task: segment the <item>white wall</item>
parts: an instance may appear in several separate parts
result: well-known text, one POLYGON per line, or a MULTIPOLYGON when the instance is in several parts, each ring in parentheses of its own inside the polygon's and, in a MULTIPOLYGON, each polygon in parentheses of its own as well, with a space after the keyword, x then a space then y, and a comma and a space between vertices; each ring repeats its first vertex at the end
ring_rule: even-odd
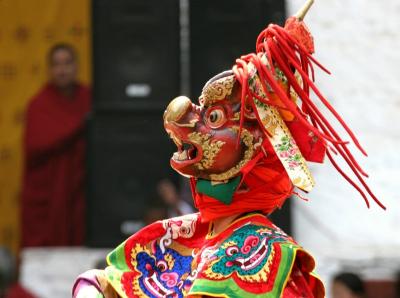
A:
POLYGON ((104 260, 107 254, 112 249, 94 249, 75 247, 77 248, 30 248, 24 249, 22 256, 21 283, 38 298, 70 298, 72 295, 72 287, 78 275, 90 269, 95 268, 97 262, 104 260))
MULTIPOLYGON (((369 154, 369 158, 358 158, 370 176, 368 182, 379 198, 387 207, 387 211, 383 211, 371 201, 371 209, 367 209, 358 193, 340 177, 328 162, 324 165, 313 165, 313 170, 317 184, 315 189, 309 196, 311 202, 296 200, 294 218, 295 238, 315 255, 320 262, 320 272, 325 279, 329 279, 332 273, 344 267, 353 267, 360 270, 364 277, 377 279, 391 277, 394 271, 400 270, 400 198, 398 186, 400 185, 400 123, 400 1, 396 0, 369 1, 365 0, 316 0, 305 20, 314 36, 317 59, 332 72, 331 76, 318 72, 317 85, 334 105, 357 135, 369 154)), ((304 0, 288 0, 288 13, 293 14, 302 4, 304 0)))

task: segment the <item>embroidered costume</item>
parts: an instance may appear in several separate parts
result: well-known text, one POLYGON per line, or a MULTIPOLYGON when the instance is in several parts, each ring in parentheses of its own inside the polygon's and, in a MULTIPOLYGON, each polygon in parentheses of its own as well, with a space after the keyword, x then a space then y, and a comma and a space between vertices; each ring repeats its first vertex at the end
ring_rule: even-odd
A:
MULTIPOLYGON (((120 297, 196 297, 204 295, 219 297, 280 297, 285 293, 284 297, 323 297, 324 290, 321 282, 313 275, 314 259, 298 245, 294 240, 273 224, 262 213, 249 213, 232 222, 221 234, 213 235, 211 224, 203 221, 200 214, 193 214, 157 222, 147 227, 131 237, 108 255, 108 266, 102 276, 107 279, 120 297)), ((85 281, 84 275, 79 281, 85 281)))
POLYGON ((106 297, 183 297, 325 297, 324 287, 313 271, 314 259, 292 239, 268 220, 267 216, 282 205, 287 198, 296 193, 294 187, 309 192, 315 185, 306 162, 323 162, 325 154, 340 174, 356 188, 368 204, 367 194, 383 208, 362 178, 366 175, 354 158, 347 144, 327 120, 310 97, 310 90, 336 118, 359 149, 364 151, 351 131, 314 84, 314 65, 325 70, 312 56, 314 49, 312 36, 302 20, 311 4, 310 0, 297 15, 288 19, 284 28, 271 23, 259 36, 256 43, 256 52, 238 58, 231 71, 226 71, 212 78, 205 84, 197 105, 184 95, 171 101, 164 114, 165 129, 178 148, 171 158, 171 165, 176 171, 189 178, 195 205, 199 213, 157 222, 136 233, 108 256, 109 267, 102 271, 89 272, 79 278, 74 287, 74 297, 86 297, 82 293, 89 290, 106 297), (342 157, 357 178, 360 186, 337 165, 334 156, 342 157))

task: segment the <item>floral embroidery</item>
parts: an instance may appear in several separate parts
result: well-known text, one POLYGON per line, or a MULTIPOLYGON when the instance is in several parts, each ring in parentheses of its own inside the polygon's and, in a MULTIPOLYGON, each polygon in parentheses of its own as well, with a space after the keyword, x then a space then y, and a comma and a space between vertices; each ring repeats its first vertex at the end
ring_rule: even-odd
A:
POLYGON ((301 155, 296 145, 293 141, 293 139, 286 135, 285 135, 280 138, 280 143, 275 145, 275 147, 278 153, 281 158, 285 159, 288 165, 290 170, 293 170, 301 164, 301 155))
MULTIPOLYGON (((289 118, 293 116, 287 115, 287 111, 281 110, 271 102, 271 105, 261 103, 256 97, 254 100, 258 115, 269 134, 269 140, 293 184, 297 187, 305 191, 311 191, 315 184, 304 158, 284 121, 283 115, 289 116, 289 118)), ((261 82, 256 69, 252 63, 248 64, 249 80, 249 85, 252 91, 258 96, 265 98, 267 97, 261 85, 261 82)), ((297 98, 297 95, 294 91, 291 97, 294 102, 297 98)), ((272 93, 271 101, 274 101, 274 96, 272 93)), ((275 70, 278 77, 279 75, 279 70, 275 70)), ((262 61, 266 64, 267 64, 267 61, 262 61)), ((280 104, 278 100, 276 104, 280 104)), ((300 76, 298 79, 301 80, 300 76)))

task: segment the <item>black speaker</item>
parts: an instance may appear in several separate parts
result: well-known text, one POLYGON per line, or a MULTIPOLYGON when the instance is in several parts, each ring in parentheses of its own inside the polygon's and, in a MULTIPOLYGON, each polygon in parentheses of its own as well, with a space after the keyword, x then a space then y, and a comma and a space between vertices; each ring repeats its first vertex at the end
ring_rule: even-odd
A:
POLYGON ((196 98, 200 95, 201 89, 208 79, 224 70, 231 69, 235 62, 235 59, 243 55, 255 51, 255 44, 258 34, 271 22, 281 24, 284 22, 285 14, 285 1, 269 0, 190 0, 190 70, 190 86, 192 98, 196 98))
POLYGON ((292 226, 292 199, 296 199, 292 197, 287 199, 283 206, 279 209, 275 210, 269 217, 270 220, 276 225, 288 234, 292 235, 293 231, 292 226))
POLYGON ((93 5, 93 14, 94 102, 94 109, 162 109, 168 101, 178 94, 179 86, 180 33, 179 28, 179 0, 94 0, 93 5))
POLYGON ((127 111, 123 112, 107 112, 105 113, 95 113, 89 123, 89 140, 88 157, 89 167, 87 229, 87 244, 91 246, 104 247, 113 247, 123 241, 134 232, 143 226, 143 219, 148 211, 154 207, 157 201, 156 185, 161 179, 168 178, 172 180, 178 179, 176 173, 170 168, 169 159, 175 147, 164 131, 162 124, 162 112, 158 111, 144 113, 127 111))
POLYGON ((142 226, 147 211, 154 207, 158 198, 156 192, 156 184, 160 179, 168 177, 173 180, 177 179, 177 174, 170 169, 169 160, 174 148, 163 128, 162 121, 163 111, 170 100, 179 94, 180 49, 179 0, 94 0, 92 4, 93 36, 93 110, 88 129, 88 151, 87 244, 91 246, 114 247, 142 226))

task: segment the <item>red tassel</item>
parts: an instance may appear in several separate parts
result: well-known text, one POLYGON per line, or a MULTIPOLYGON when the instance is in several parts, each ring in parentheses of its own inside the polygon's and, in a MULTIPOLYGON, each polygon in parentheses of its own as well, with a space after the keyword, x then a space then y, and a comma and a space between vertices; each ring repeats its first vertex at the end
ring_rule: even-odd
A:
POLYGON ((291 112, 304 127, 326 143, 328 157, 337 171, 361 194, 369 208, 369 203, 365 191, 382 209, 386 209, 371 191, 361 176, 368 177, 357 162, 347 146, 348 142, 343 141, 341 137, 310 98, 310 88, 317 97, 339 122, 356 146, 363 154, 367 155, 354 134, 341 117, 314 84, 314 69, 315 65, 329 74, 330 72, 311 55, 313 51, 313 44, 311 35, 306 28, 303 22, 290 17, 284 29, 277 25, 271 24, 258 36, 256 44, 256 54, 248 54, 236 60, 236 65, 232 68, 236 78, 242 87, 241 104, 240 132, 243 126, 245 105, 249 104, 255 108, 254 98, 261 102, 291 112), (249 77, 247 66, 251 62, 257 70, 263 90, 268 98, 263 98, 252 92, 248 85, 249 77), (337 164, 329 151, 340 156, 344 159, 363 187, 363 189, 352 180, 348 176, 337 164), (275 67, 282 71, 288 81, 285 88, 280 85, 276 75, 275 67), (291 99, 290 88, 294 90, 302 102, 301 110, 291 99), (271 91, 281 100, 281 104, 277 104, 271 98, 271 91), (293 73, 298 72, 302 80, 301 86, 293 73), (268 65, 263 64, 261 59, 264 55, 268 58, 268 65))

